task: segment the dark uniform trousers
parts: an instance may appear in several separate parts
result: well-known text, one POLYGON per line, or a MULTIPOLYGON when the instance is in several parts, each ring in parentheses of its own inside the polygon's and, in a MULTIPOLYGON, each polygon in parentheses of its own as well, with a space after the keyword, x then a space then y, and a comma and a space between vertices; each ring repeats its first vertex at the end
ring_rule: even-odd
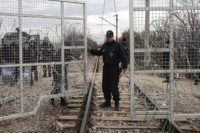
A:
MULTIPOLYGON (((169 70, 170 66, 170 53, 168 52, 164 52, 163 55, 163 69, 165 70, 169 70)), ((166 75, 165 73, 166 79, 167 80, 169 81, 170 79, 170 75, 168 72, 166 75)))
POLYGON ((114 66, 116 65, 107 65, 105 64, 103 68, 103 80, 102 87, 104 95, 104 99, 105 97, 106 101, 110 101, 111 99, 111 95, 113 95, 113 100, 115 101, 119 101, 120 99, 119 89, 118 87, 119 79, 119 75, 120 71, 118 70, 120 70, 118 65, 114 66))
POLYGON ((100 50, 91 50, 91 54, 100 56, 103 55, 103 60, 104 64, 103 71, 103 80, 102 87, 104 95, 105 100, 109 103, 111 99, 111 95, 113 95, 113 99, 114 101, 118 101, 120 100, 118 84, 119 82, 119 75, 120 73, 119 64, 121 61, 123 65, 122 67, 123 69, 127 68, 127 63, 125 54, 121 47, 117 42, 113 41, 111 42, 107 42, 102 46, 100 50))
MULTIPOLYGON (((51 93, 51 95, 58 94, 62 92, 62 70, 61 72, 62 66, 60 65, 56 65, 54 66, 53 77, 53 84, 54 88, 51 93)), ((65 75, 64 79, 65 85, 65 90, 69 89, 68 88, 67 72, 67 65, 65 65, 65 75)), ((61 101, 65 100, 65 97, 61 97, 61 101)), ((54 100, 53 98, 52 100, 54 100)))
POLYGON ((45 77, 47 76, 47 69, 48 71, 48 76, 51 77, 51 68, 52 70, 51 65, 43 65, 44 78, 45 77))

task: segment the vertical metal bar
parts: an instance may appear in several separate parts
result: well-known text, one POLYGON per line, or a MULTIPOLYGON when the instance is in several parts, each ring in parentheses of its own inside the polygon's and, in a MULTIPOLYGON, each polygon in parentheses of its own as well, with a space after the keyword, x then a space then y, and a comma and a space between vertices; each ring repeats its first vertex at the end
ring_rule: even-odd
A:
POLYGON ((116 41, 118 41, 118 26, 119 28, 118 23, 119 25, 118 21, 119 22, 118 14, 116 14, 116 41))
POLYGON ((22 15, 21 17, 22 11, 22 0, 18 0, 18 15, 19 31, 19 51, 20 67, 20 85, 21 101, 21 113, 25 112, 24 111, 24 103, 23 96, 24 92, 23 81, 23 67, 22 63, 23 65, 22 50, 22 15))
POLYGON ((174 15, 173 17, 174 7, 173 0, 170 0, 170 13, 169 11, 170 15, 170 114, 173 115, 174 111, 174 50, 173 52, 174 46, 174 40, 173 36, 174 30, 174 15))
POLYGON ((134 91, 134 59, 135 61, 134 56, 134 32, 133 17, 133 5, 134 1, 133 0, 129 0, 129 15, 130 15, 129 17, 130 21, 129 19, 130 23, 129 21, 130 29, 130 79, 131 87, 130 85, 131 89, 131 116, 134 117, 134 106, 135 102, 134 97, 135 92, 134 91))
POLYGON ((83 5, 83 11, 84 15, 83 13, 84 21, 83 20, 84 26, 83 28, 85 29, 83 29, 84 31, 84 48, 85 46, 84 57, 85 62, 84 65, 84 87, 86 88, 84 88, 87 93, 88 86, 87 88, 87 57, 88 53, 87 48, 87 3, 86 1, 83 5))
POLYGON ((65 58, 64 60, 65 56, 64 52, 65 54, 64 43, 64 3, 65 2, 61 1, 61 55, 62 69, 61 67, 62 71, 62 86, 61 84, 62 90, 62 94, 64 94, 65 90, 65 86, 66 82, 65 84, 65 78, 64 80, 65 76, 65 71, 64 73, 65 69, 65 58))
MULTIPOLYGON (((148 51, 149 45, 149 41, 150 39, 149 40, 150 36, 149 38, 150 34, 150 28, 149 30, 150 24, 150 11, 148 10, 146 10, 145 15, 145 45, 144 46, 147 51, 148 51)), ((145 52, 144 55, 144 65, 147 66, 148 62, 148 60, 149 56, 148 58, 149 53, 147 52, 145 52)), ((149 8, 150 6, 150 0, 146 0, 146 8, 149 8)))

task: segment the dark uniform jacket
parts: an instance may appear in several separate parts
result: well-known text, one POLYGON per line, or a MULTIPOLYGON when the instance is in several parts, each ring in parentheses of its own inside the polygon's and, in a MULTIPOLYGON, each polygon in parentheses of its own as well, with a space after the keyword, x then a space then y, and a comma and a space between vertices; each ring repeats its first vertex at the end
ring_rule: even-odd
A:
POLYGON ((126 56, 128 57, 128 48, 126 43, 121 43, 121 47, 122 47, 124 51, 126 56))
POLYGON ((107 42, 102 46, 100 50, 93 50, 92 48, 91 53, 92 54, 100 56, 103 55, 103 61, 105 65, 112 65, 119 66, 119 64, 121 61, 123 65, 122 66, 123 68, 127 68, 127 62, 126 58, 125 53, 122 49, 122 48, 119 43, 115 42, 117 41, 112 41, 111 43, 107 42))
POLYGON ((30 48, 26 49, 26 51, 23 47, 23 63, 30 63, 30 48))
POLYGON ((36 45, 34 43, 33 47, 32 45, 29 45, 30 53, 30 62, 32 63, 36 63, 38 58, 38 51, 37 53, 38 50, 36 45))
POLYGON ((13 53, 14 55, 13 54, 14 58, 15 59, 13 59, 16 64, 19 64, 19 44, 12 44, 13 53))
POLYGON ((14 62, 14 50, 12 46, 9 47, 5 46, 2 48, 2 60, 5 60, 5 63, 10 63, 14 62))
POLYGON ((42 54, 42 62, 47 62, 52 61, 52 60, 54 49, 53 45, 49 43, 43 43, 41 47, 41 50, 43 47, 42 54))
POLYGON ((170 53, 168 52, 163 52, 163 69, 169 69, 169 64, 170 66, 169 60, 170 62, 170 53))

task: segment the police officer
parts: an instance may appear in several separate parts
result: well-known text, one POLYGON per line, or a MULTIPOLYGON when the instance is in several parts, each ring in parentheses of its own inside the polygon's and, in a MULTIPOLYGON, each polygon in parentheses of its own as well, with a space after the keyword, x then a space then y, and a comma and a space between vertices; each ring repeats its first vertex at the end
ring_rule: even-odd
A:
POLYGON ((2 64, 2 47, 0 47, 0 64, 2 64))
MULTIPOLYGON (((13 54, 14 59, 13 59, 15 64, 19 64, 19 45, 18 41, 14 41, 12 44, 13 53, 14 55, 13 54)), ((14 72, 15 78, 14 77, 15 81, 16 83, 19 76, 19 67, 16 67, 14 72)))
MULTIPOLYGON (((3 44, 2 53, 2 64, 12 64, 16 63, 14 61, 14 51, 12 47, 12 44, 10 40, 8 40, 4 43, 6 44, 3 44)), ((14 75, 13 70, 15 70, 15 68, 9 68, 8 71, 9 71, 13 74, 8 77, 6 76, 7 77, 2 77, 3 81, 3 82, 6 86, 6 84, 11 84, 9 85, 13 84, 13 82, 12 78, 14 78, 14 75), (10 77, 11 76, 13 77, 10 77)))
MULTIPOLYGON (((169 70, 170 54, 170 52, 163 52, 163 69, 165 70, 169 70)), ((169 83, 170 82, 169 78, 169 74, 166 74, 166 78, 163 82, 169 83)), ((170 41, 166 41, 166 46, 164 47, 169 48, 170 46, 170 41)))
MULTIPOLYGON (((23 63, 30 63, 30 50, 28 42, 25 42, 23 45, 23 51, 22 49, 23 55, 23 63)), ((31 79, 31 84, 30 82, 31 87, 33 84, 32 75, 31 73, 31 78, 30 76, 31 79)), ((25 69, 27 68, 23 67, 23 71, 25 71, 25 69)))
POLYGON ((30 53, 29 44, 27 42, 22 45, 24 45, 23 48, 23 63, 30 63, 30 53))
POLYGON ((2 51, 2 63, 9 63, 14 64, 15 63, 14 60, 14 51, 12 46, 11 41, 7 41, 5 45, 3 46, 2 51))
MULTIPOLYGON (((122 41, 122 43, 120 44, 125 53, 127 61, 128 59, 128 49, 127 42, 126 38, 123 38, 122 41)), ((121 62, 119 63, 120 71, 119 73, 121 73, 123 69, 122 63, 121 62)))
POLYGON ((122 41, 121 46, 123 49, 127 58, 128 58, 128 49, 127 42, 126 38, 123 38, 122 41))
MULTIPOLYGON (((38 52, 36 51, 38 51, 36 43, 34 40, 30 40, 29 42, 30 56, 30 62, 33 63, 37 63, 38 56, 38 52)), ((38 80, 38 73, 37 66, 32 66, 31 71, 34 72, 34 78, 37 82, 38 80)))
POLYGON ((113 99, 115 102, 115 110, 119 110, 119 103, 120 97, 118 85, 119 81, 119 62, 122 62, 124 73, 126 70, 127 66, 127 62, 125 54, 120 45, 114 39, 114 35, 112 31, 110 30, 108 30, 106 36, 107 40, 103 45, 100 50, 96 50, 89 48, 88 49, 91 53, 91 54, 100 56, 103 55, 103 60, 104 64, 103 69, 103 80, 102 87, 104 95, 105 100, 106 101, 99 106, 103 108, 111 107, 111 94, 113 95, 113 99))
MULTIPOLYGON (((49 42, 49 38, 48 37, 44 37, 44 39, 41 47, 42 55, 42 62, 48 62, 52 61, 52 57, 54 49, 53 45, 49 42)), ((43 77, 47 77, 47 76, 46 72, 47 74, 47 68, 48 70, 48 76, 51 77, 51 67, 52 66, 48 65, 49 66, 43 65, 43 73, 44 71, 43 77)))

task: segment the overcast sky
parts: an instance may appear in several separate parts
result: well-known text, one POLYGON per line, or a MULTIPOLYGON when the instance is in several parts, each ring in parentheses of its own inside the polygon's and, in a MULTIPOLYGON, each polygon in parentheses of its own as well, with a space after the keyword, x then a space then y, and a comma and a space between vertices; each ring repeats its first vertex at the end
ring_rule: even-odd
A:
MULTIPOLYGON (((102 20, 98 17, 103 15, 103 6, 104 0, 87 0, 88 6, 88 30, 89 34, 93 39, 97 40, 98 43, 102 43, 104 39, 105 35, 105 32, 110 29, 114 31, 115 31, 115 28, 113 26, 109 25, 105 22, 103 24, 105 25, 102 25, 102 20)), ((117 13, 119 14, 119 37, 123 31, 128 29, 129 25, 129 0, 116 0, 117 13)), ((115 24, 115 19, 114 14, 115 16, 114 0, 106 0, 105 8, 104 13, 104 17, 109 21, 115 24)))
MULTIPOLYGON (((114 24, 116 23, 114 15, 119 14, 119 37, 123 31, 128 30, 129 26, 129 0, 116 0, 116 6, 117 12, 115 12, 114 0, 105 0, 105 8, 103 8, 104 0, 87 0, 88 20, 88 32, 91 37, 100 44, 104 42, 105 34, 107 30, 113 30, 116 37, 115 27, 100 19, 99 16, 103 16, 107 20, 114 24)), ((41 37, 46 36, 51 36, 52 40, 57 40, 59 39, 57 34, 59 30, 57 32, 57 27, 60 23, 60 20, 48 19, 43 20, 38 18, 23 18, 23 30, 29 30, 30 28, 34 31, 40 34, 41 37), (39 29, 42 32, 38 32, 39 29)), ((51 16, 60 16, 60 3, 50 0, 24 0, 22 6, 23 10, 22 10, 24 14, 50 15, 51 16)), ((4 0, 0 0, 0 12, 13 13, 18 13, 18 0, 4 0)), ((82 5, 77 4, 65 3, 65 7, 64 11, 65 16, 75 17, 79 17, 83 15, 82 5)), ((3 36, 4 32, 11 31, 10 29, 13 27, 17 27, 17 17, 10 17, 0 16, 0 20, 2 20, 2 27, 6 27, 0 30, 3 36)), ((151 6, 164 6, 169 5, 169 0, 151 0, 151 6)), ((137 12, 137 16, 138 20, 134 22, 139 26, 144 26, 144 11, 143 14, 137 12)), ((145 0, 135 0, 134 6, 140 7, 144 7, 145 3, 145 0)), ((153 13, 153 16, 150 18, 155 18, 157 19, 162 17, 164 13, 153 13)), ((77 28, 78 23, 75 25, 75 21, 65 21, 66 24, 70 26, 73 22, 76 28, 77 28)))

